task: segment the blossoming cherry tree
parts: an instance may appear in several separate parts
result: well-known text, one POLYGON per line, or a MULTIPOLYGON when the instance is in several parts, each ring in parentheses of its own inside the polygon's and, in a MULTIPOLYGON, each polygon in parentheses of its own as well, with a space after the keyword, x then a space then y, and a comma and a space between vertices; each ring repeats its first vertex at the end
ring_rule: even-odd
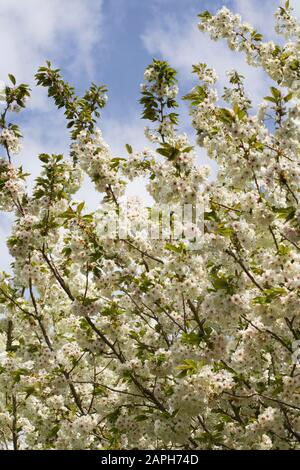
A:
MULTIPOLYGON (((165 62, 156 60, 146 69, 141 101, 143 116, 151 125, 145 130, 150 147, 138 153, 127 143, 127 157, 115 157, 95 125, 106 100, 106 89, 93 84, 81 98, 48 62, 36 75, 37 84, 45 87, 58 108, 63 108, 71 137, 70 156, 39 154, 42 168, 31 194, 25 190, 26 172, 14 165, 14 156, 20 149, 20 129, 10 121, 12 114, 24 107, 30 91, 25 84, 17 85, 13 75, 5 89, 5 101, 0 120, 0 138, 3 154, 0 164, 0 209, 14 214, 15 220, 7 243, 13 260, 11 272, 0 274, 0 448, 17 449, 300 449, 300 373, 296 342, 300 340, 300 211, 299 207, 300 103, 300 30, 288 2, 276 13, 276 30, 286 38, 286 43, 263 42, 263 36, 224 7, 214 16, 207 11, 199 15, 199 28, 216 40, 224 38, 231 49, 244 53, 248 64, 262 69, 275 84, 256 111, 244 88, 243 78, 236 70, 228 73, 228 85, 220 101, 216 88, 217 74, 204 64, 193 65, 193 71, 200 81, 185 98, 189 102, 192 124, 197 136, 197 142, 218 165, 218 176, 208 181, 208 168, 196 164, 196 150, 185 135, 178 133, 176 72, 165 62), (157 207, 167 203, 174 211, 185 204, 205 206, 204 232, 196 251, 186 239, 153 239, 137 228, 126 236, 108 237, 104 227, 107 220, 120 222, 118 216, 123 207, 127 182, 141 176, 147 181, 147 189, 157 207), (103 199, 99 207, 93 214, 74 199, 86 173, 103 199)), ((149 211, 136 198, 127 203, 127 220, 148 223, 149 211)))

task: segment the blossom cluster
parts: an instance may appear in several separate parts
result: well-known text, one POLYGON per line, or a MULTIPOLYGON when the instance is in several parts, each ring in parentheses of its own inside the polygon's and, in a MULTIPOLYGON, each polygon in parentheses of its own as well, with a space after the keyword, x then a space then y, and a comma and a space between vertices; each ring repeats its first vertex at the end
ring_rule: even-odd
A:
POLYGON ((100 129, 96 129, 94 137, 89 136, 86 131, 81 131, 76 142, 73 145, 73 152, 76 158, 79 162, 82 169, 88 175, 94 183, 97 191, 102 192, 112 191, 111 187, 119 197, 123 192, 123 184, 114 168, 114 161, 108 145, 103 138, 100 129))
POLYGON ((15 155, 19 153, 21 149, 19 139, 16 135, 15 132, 9 129, 6 128, 1 131, 0 136, 0 144, 1 144, 7 147, 7 148, 10 153, 15 155))

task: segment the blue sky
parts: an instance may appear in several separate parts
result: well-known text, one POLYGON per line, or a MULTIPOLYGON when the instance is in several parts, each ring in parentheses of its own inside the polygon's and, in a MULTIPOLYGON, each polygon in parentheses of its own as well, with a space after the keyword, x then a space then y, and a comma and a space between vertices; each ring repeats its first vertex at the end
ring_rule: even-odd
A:
MULTIPOLYGON (((216 68, 220 78, 220 88, 226 83, 226 70, 236 68, 246 76, 246 86, 255 103, 259 102, 266 93, 268 82, 262 73, 245 65, 243 56, 229 51, 223 42, 215 43, 197 30, 197 14, 206 9, 214 12, 224 4, 242 15, 243 19, 255 25, 268 39, 273 38, 273 13, 280 2, 275 0, 105 0, 0 0, 0 29, 1 59, 0 80, 6 81, 7 73, 13 73, 19 81, 30 83, 33 89, 32 98, 28 104, 28 109, 18 116, 24 134, 23 151, 15 160, 15 164, 21 164, 32 173, 29 183, 29 188, 40 170, 37 155, 42 152, 67 152, 69 142, 62 112, 58 113, 43 89, 35 89, 33 77, 36 70, 47 58, 63 71, 63 75, 82 93, 92 80, 98 84, 107 84, 109 91, 109 100, 100 122, 105 138, 117 155, 124 153, 124 144, 129 143, 137 150, 141 150, 147 143, 143 134, 144 122, 140 121, 139 89, 145 67, 156 57, 168 60, 178 70, 181 96, 191 89, 195 82, 191 72, 191 64, 203 61, 216 68)), ((11 217, 0 214, 0 247, 3 253, 5 239, 9 232, 11 217)), ((91 207, 95 207, 99 199, 94 195, 87 180, 78 197, 86 199, 91 207)), ((193 140, 193 132, 189 125, 188 111, 185 104, 181 106, 181 127, 193 140)), ((140 181, 130 189, 132 193, 145 194, 144 182, 140 181)), ((208 163, 203 151, 199 148, 199 163, 208 163)), ((6 253, 2 260, 0 270, 7 267, 9 260, 6 253)), ((294 5, 300 18, 300 0, 295 0, 294 5)))

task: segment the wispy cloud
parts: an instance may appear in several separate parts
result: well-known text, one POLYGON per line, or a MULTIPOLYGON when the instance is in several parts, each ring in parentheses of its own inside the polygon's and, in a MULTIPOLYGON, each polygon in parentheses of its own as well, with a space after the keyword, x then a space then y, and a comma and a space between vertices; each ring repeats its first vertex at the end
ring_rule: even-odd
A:
POLYGON ((29 180, 30 186, 39 169, 39 163, 36 155, 42 152, 55 153, 61 153, 67 149, 68 139, 68 134, 64 126, 63 113, 56 110, 52 102, 48 99, 46 90, 40 87, 36 87, 34 81, 34 74, 38 67, 48 59, 63 68, 64 72, 71 76, 73 81, 80 85, 84 81, 88 81, 97 65, 94 48, 99 42, 103 34, 103 0, 36 0, 0 0, 0 42, 2 49, 1 80, 5 81, 8 73, 14 74, 19 82, 29 83, 32 89, 32 95, 29 101, 27 110, 16 117, 20 122, 24 137, 23 149, 19 157, 13 160, 17 164, 22 164, 33 174, 29 180))
POLYGON ((93 48, 102 33, 102 0, 42 0, 28 0, 24 1, 16 0, 1 0, 0 9, 0 41, 2 52, 2 60, 1 73, 14 73, 22 80, 30 81, 34 70, 46 59, 55 59, 57 63, 62 63, 74 73, 91 73, 93 66, 93 48))

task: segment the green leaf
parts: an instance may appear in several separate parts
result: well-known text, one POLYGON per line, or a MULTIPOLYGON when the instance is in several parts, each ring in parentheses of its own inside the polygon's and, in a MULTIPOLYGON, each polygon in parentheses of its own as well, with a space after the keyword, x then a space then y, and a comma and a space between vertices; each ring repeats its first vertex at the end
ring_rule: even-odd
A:
POLYGON ((285 219, 285 222, 287 222, 291 220, 295 217, 296 212, 296 208, 292 206, 285 208, 280 208, 272 207, 272 211, 277 214, 277 217, 281 219, 285 219))
POLYGON ((131 154, 133 153, 133 150, 131 145, 127 144, 125 146, 128 153, 131 154))
POLYGON ((287 291, 283 288, 273 288, 271 289, 265 289, 264 291, 264 295, 256 297, 253 299, 253 303, 256 304, 265 305, 270 304, 273 300, 278 298, 287 294, 287 291))
POLYGON ((66 211, 60 214, 59 217, 61 218, 70 219, 68 220, 75 218, 75 213, 70 206, 66 211))
POLYGON ((233 234, 234 233, 232 228, 231 227, 227 227, 223 224, 222 223, 218 225, 217 230, 216 230, 218 234, 222 235, 222 236, 230 238, 233 234))
POLYGON ((190 101, 192 106, 196 106, 200 104, 204 101, 207 96, 207 90, 206 92, 205 86, 195 86, 192 91, 184 96, 183 99, 189 101, 190 101))
POLYGON ((95 396, 100 395, 100 396, 104 396, 106 395, 106 391, 104 387, 98 386, 96 386, 93 393, 95 396))
POLYGON ((48 438, 54 438, 56 437, 58 432, 60 428, 60 425, 58 424, 56 424, 50 431, 48 435, 48 438))
POLYGON ((168 117, 173 124, 178 124, 178 114, 176 113, 170 113, 168 116, 168 117))
POLYGON ((84 202, 80 202, 82 203, 78 204, 76 212, 78 213, 76 214, 81 214, 82 211, 85 206, 85 203, 84 202))
POLYGON ((290 248, 282 244, 281 243, 278 247, 278 254, 282 256, 288 255, 290 252, 290 248))
POLYGON ((192 332, 190 333, 183 333, 182 336, 182 341, 183 343, 192 345, 199 346, 200 343, 202 338, 201 337, 198 333, 192 332))
POLYGON ((236 102, 233 107, 233 110, 236 115, 237 115, 238 119, 242 120, 247 114, 245 110, 240 108, 236 102))
POLYGON ((168 144, 163 144, 163 147, 160 148, 156 150, 157 152, 158 153, 164 156, 169 160, 171 161, 176 159, 180 154, 180 150, 168 144))
POLYGON ((115 169, 119 167, 121 161, 126 161, 126 159, 125 158, 117 157, 116 158, 112 158, 111 161, 110 165, 111 169, 115 169))
POLYGON ((233 107, 233 112, 234 110, 235 114, 238 114, 240 109, 237 103, 235 103, 233 107))
POLYGON ((267 96, 263 98, 266 102, 267 101, 275 103, 277 102, 275 98, 268 96, 267 96))
POLYGON ((64 256, 69 257, 71 255, 72 251, 73 250, 69 247, 65 247, 64 249, 63 247, 62 253, 64 256))
POLYGON ((254 32, 251 35, 251 39, 255 41, 261 41, 263 39, 263 35, 256 32, 257 31, 252 31, 254 32))
POLYGON ((178 253, 182 253, 183 249, 181 246, 176 246, 172 244, 168 243, 167 243, 164 248, 169 251, 172 251, 178 253))
POLYGON ((194 148, 193 146, 188 146, 190 147, 187 147, 183 149, 182 150, 183 153, 187 153, 191 152, 194 148))
POLYGON ((134 418, 137 422, 141 422, 149 419, 149 416, 145 415, 141 415, 137 416, 134 418))
POLYGON ((290 93, 284 97, 284 101, 286 102, 290 101, 293 97, 293 93, 290 93))
POLYGON ((223 277, 215 277, 212 281, 213 286, 215 290, 224 290, 228 293, 230 294, 234 293, 234 289, 232 285, 230 283, 225 276, 223 277))
POLYGON ((25 399, 26 401, 28 397, 36 392, 36 390, 34 386, 29 386, 25 388, 26 396, 25 395, 25 399))
POLYGON ((255 142, 253 145, 254 148, 260 151, 263 151, 265 147, 263 143, 261 142, 255 142))
POLYGON ((40 161, 45 162, 43 163, 48 163, 50 159, 50 156, 47 154, 40 154, 38 157, 40 161))
POLYGON ((212 14, 207 10, 203 12, 199 14, 198 13, 198 17, 201 19, 210 19, 212 18, 212 14))
POLYGON ((271 89, 272 94, 276 101, 278 101, 281 97, 281 91, 274 87, 269 88, 271 89))
POLYGON ((229 109, 225 108, 219 108, 217 115, 218 114, 219 121, 220 120, 225 123, 230 124, 234 121, 235 117, 234 116, 229 109))
POLYGON ((155 151, 161 155, 166 156, 164 157, 168 157, 169 153, 170 152, 166 149, 162 148, 159 148, 155 151))
POLYGON ((218 216, 215 209, 214 209, 210 212, 204 212, 204 220, 208 220, 217 222, 218 220, 218 216))
POLYGON ((297 71, 299 69, 300 65, 300 64, 299 60, 295 59, 291 62, 290 67, 290 69, 294 71, 297 71))
POLYGON ((13 85, 16 85, 16 80, 14 76, 15 75, 9 74, 8 75, 8 76, 13 85))
POLYGON ((182 377, 184 377, 188 375, 191 375, 197 372, 198 366, 197 362, 191 359, 186 359, 182 364, 176 367, 180 372, 179 376, 182 377))

